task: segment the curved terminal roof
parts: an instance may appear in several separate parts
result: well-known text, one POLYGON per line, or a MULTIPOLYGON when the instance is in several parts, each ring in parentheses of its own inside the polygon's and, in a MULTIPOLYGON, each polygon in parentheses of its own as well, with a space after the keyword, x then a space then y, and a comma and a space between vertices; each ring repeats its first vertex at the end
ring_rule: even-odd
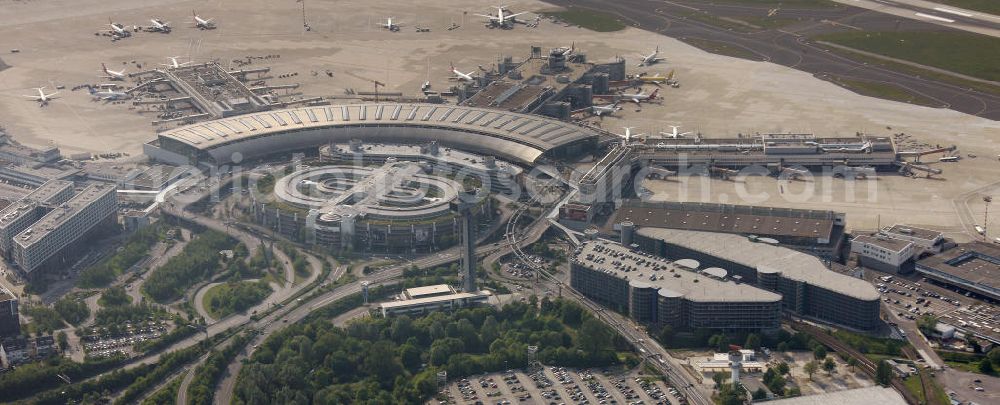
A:
POLYGON ((575 142, 598 137, 598 133, 591 129, 546 117, 491 109, 462 106, 414 103, 378 103, 303 107, 299 108, 266 111, 202 122, 168 130, 159 134, 160 140, 169 140, 200 151, 208 152, 220 163, 231 161, 228 155, 239 151, 245 158, 331 142, 345 142, 353 138, 376 141, 418 142, 436 140, 447 146, 490 152, 524 163, 532 163, 545 152, 575 142), (281 141, 263 144, 258 140, 271 138, 281 141), (244 149, 226 146, 243 145, 244 149))
POLYGON ((802 282, 860 300, 871 301, 881 299, 878 291, 868 282, 829 270, 817 257, 794 250, 764 243, 755 243, 740 235, 647 227, 638 229, 638 235, 660 240, 714 257, 755 269, 760 273, 780 273, 782 277, 802 282))

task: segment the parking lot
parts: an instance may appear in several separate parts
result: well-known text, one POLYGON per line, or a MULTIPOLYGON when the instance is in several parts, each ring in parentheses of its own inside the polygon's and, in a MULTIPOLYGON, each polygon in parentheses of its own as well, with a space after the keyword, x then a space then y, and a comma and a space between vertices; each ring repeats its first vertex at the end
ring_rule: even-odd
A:
POLYGON ((580 370, 548 366, 532 368, 528 370, 511 370, 501 373, 494 373, 465 378, 451 384, 443 391, 448 399, 440 404, 497 404, 502 405, 518 403, 543 404, 645 404, 680 405, 685 403, 676 391, 661 381, 638 377, 636 373, 626 372, 612 372, 596 369, 586 369, 580 370))
POLYGON ((869 271, 873 276, 866 277, 881 291, 883 301, 896 316, 913 322, 922 315, 927 314, 938 317, 939 321, 951 325, 964 332, 973 332, 1000 341, 1000 308, 993 304, 963 294, 956 290, 933 283, 914 274, 905 278, 893 274, 891 280, 885 281, 889 274, 869 271))
POLYGON ((95 335, 85 336, 82 340, 84 349, 89 357, 107 357, 119 353, 127 355, 132 355, 134 345, 141 342, 153 339, 158 339, 165 333, 166 329, 164 326, 151 326, 137 329, 134 333, 129 333, 124 336, 115 337, 95 335))

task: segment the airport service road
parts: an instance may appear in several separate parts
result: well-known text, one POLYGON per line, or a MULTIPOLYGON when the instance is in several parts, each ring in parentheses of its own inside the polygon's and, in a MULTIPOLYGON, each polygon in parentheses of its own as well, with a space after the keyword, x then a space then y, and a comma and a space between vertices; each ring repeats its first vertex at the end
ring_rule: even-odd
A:
MULTIPOLYGON (((1000 95, 990 94, 858 62, 838 55, 811 41, 807 36, 828 29, 822 22, 800 28, 795 32, 783 30, 761 30, 751 34, 736 32, 698 21, 676 16, 691 13, 693 8, 704 9, 712 6, 699 2, 680 0, 669 2, 654 2, 650 0, 623 0, 612 2, 597 0, 548 0, 546 2, 561 6, 569 5, 603 11, 618 15, 640 28, 682 40, 687 38, 713 41, 744 49, 759 56, 762 60, 808 72, 821 79, 840 78, 892 84, 933 100, 950 109, 995 120, 1000 120, 1000 95)), ((856 18, 866 22, 864 29, 893 29, 897 17, 857 8, 849 8, 854 14, 840 19, 844 25, 856 18)), ((927 28, 941 30, 939 26, 930 23, 910 22, 910 27, 923 25, 927 28)), ((821 10, 798 10, 797 13, 805 15, 826 13, 821 10)), ((766 6, 759 11, 766 13, 766 6)))

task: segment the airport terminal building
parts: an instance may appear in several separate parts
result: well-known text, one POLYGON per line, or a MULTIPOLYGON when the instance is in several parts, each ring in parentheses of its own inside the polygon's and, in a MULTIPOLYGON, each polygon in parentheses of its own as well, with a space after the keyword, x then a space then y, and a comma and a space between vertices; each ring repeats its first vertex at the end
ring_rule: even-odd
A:
POLYGON ((682 261, 674 262, 646 253, 629 249, 619 244, 602 240, 587 242, 577 249, 571 260, 571 287, 593 300, 620 312, 625 313, 638 322, 678 328, 704 328, 726 330, 774 330, 780 327, 782 295, 731 279, 724 270, 718 268, 698 269, 682 261))
POLYGON ((792 314, 859 330, 873 330, 879 326, 880 295, 872 285, 862 280, 831 271, 817 257, 794 250, 765 243, 756 242, 747 237, 729 234, 656 228, 642 228, 635 231, 633 240, 641 250, 673 260, 690 259, 698 261, 700 266, 721 268, 726 270, 731 277, 747 284, 780 294, 783 308, 792 314))

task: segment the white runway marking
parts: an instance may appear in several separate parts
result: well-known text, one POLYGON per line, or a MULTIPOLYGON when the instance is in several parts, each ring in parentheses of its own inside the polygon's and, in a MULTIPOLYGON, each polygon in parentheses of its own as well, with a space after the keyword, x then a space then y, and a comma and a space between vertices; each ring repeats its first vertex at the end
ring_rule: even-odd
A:
POLYGON ((916 16, 925 18, 944 22, 949 23, 954 23, 955 21, 950 19, 922 13, 915 13, 916 16))
POLYGON ((935 7, 934 10, 946 13, 953 14, 965 17, 973 17, 973 14, 971 14, 963 12, 956 10, 940 7, 935 7))

